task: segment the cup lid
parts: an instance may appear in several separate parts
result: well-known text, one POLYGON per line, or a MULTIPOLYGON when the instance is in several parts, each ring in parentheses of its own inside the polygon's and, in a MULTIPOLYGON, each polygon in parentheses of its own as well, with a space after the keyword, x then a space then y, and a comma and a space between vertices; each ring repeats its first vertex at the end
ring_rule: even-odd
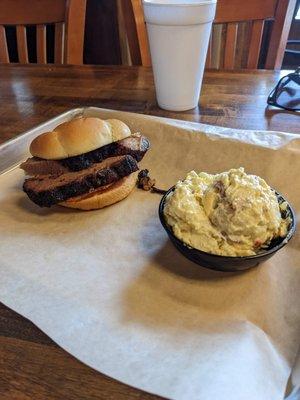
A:
POLYGON ((215 15, 217 0, 143 0, 143 5, 145 20, 147 24, 160 25, 175 26, 179 25, 183 26, 200 24, 213 22, 215 15))
POLYGON ((143 0, 141 1, 145 4, 143 5, 163 6, 184 6, 182 7, 191 6, 197 6, 215 3, 217 3, 217 0, 143 0))

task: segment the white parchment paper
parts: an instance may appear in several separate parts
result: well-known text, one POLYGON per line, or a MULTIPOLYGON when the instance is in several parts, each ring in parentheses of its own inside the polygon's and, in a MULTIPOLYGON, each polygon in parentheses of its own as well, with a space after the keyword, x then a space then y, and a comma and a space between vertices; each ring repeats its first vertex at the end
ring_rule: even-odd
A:
MULTIPOLYGON (((79 212, 57 207, 50 209, 40 209, 29 201, 21 190, 24 177, 22 171, 17 169, 0 176, 0 301, 31 320, 62 347, 82 361, 105 374, 135 387, 173 399, 228 400, 283 400, 286 385, 300 343, 300 234, 270 260, 256 268, 242 273, 219 273, 202 268, 186 260, 170 243, 159 222, 157 212, 160 196, 136 189, 126 200, 105 209, 91 212, 79 212)), ((244 166, 247 172, 260 175, 272 186, 287 197, 299 215, 300 209, 300 137, 291 134, 260 132, 245 132, 124 113, 94 109, 86 112, 104 117, 117 117, 127 122, 133 131, 140 131, 150 138, 152 147, 140 166, 148 168, 160 187, 168 188, 192 169, 215 173, 234 167, 244 166)))

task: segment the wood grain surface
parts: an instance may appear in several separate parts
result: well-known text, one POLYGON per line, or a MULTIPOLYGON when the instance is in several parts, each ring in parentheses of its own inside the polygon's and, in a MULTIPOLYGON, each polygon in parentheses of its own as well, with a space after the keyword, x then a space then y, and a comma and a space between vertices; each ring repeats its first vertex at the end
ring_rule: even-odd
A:
MULTIPOLYGON (((140 67, 91 67, 15 65, 17 66, 0 66, 0 142, 7 140, 58 114, 74 107, 83 106, 95 106, 168 117, 244 129, 264 129, 300 133, 299 114, 266 108, 266 101, 268 94, 279 78, 279 73, 268 71, 248 71, 238 72, 206 71, 199 108, 193 110, 179 113, 163 111, 157 107, 151 69, 140 67)), ((30 322, 3 305, 0 305, 0 400, 28 400, 127 399, 159 399, 158 396, 151 395, 127 386, 93 370, 78 361, 59 347, 49 338, 30 322)))

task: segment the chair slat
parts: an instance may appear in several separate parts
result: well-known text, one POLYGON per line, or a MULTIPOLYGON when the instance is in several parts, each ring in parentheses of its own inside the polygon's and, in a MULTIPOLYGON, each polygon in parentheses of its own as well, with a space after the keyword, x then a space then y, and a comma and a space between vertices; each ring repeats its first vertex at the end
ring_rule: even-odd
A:
POLYGON ((84 29, 86 9, 86 0, 69 0, 67 3, 67 22, 65 36, 66 34, 66 45, 64 49, 64 59, 65 63, 70 64, 79 65, 83 63, 83 56, 84 34, 84 29))
POLYGON ((135 17, 136 27, 138 39, 140 46, 141 57, 143 66, 150 66, 151 64, 151 59, 149 49, 148 36, 146 31, 146 27, 144 17, 143 9, 141 0, 131 0, 133 12, 135 17))
POLYGON ((9 63, 9 57, 7 45, 6 35, 4 26, 0 25, 0 63, 9 63))
MULTIPOLYGON (((217 6, 216 13, 214 23, 226 23, 233 22, 250 21, 260 19, 269 19, 274 17, 277 4, 278 0, 253 0, 241 2, 241 0, 217 0, 217 6)), ((289 2, 289 0, 283 0, 281 1, 289 2)))
POLYGON ((225 46, 224 67, 226 69, 232 69, 234 68, 234 64, 236 47, 238 24, 239 23, 228 23, 227 27, 226 40, 225 46))
POLYGON ((208 46, 206 61, 205 68, 211 68, 212 58, 212 34, 211 34, 208 46))
POLYGON ((266 69, 280 69, 282 65, 283 60, 287 42, 291 24, 293 17, 296 4, 296 0, 278 0, 276 11, 275 18, 270 38, 265 66, 266 69))
POLYGON ((250 44, 247 63, 247 68, 252 69, 256 69, 258 64, 260 51, 263 32, 264 26, 264 20, 255 20, 257 21, 253 21, 251 35, 250 44))
MULTIPOLYGON (((147 51, 149 52, 149 49, 142 48, 146 43, 140 43, 137 33, 137 25, 143 16, 143 13, 137 14, 134 13, 133 8, 132 0, 119 0, 119 7, 121 8, 121 12, 123 16, 124 26, 126 32, 126 36, 130 57, 132 65, 143 65, 142 60, 141 53, 147 51)), ((146 35, 146 27, 144 24, 143 28, 146 35)), ((125 50, 127 46, 125 41, 125 50)))
POLYGON ((37 25, 36 30, 37 51, 37 62, 42 64, 46 64, 47 63, 47 59, 46 40, 46 26, 44 25, 37 25))
POLYGON ((21 63, 26 64, 29 62, 28 59, 27 38, 26 31, 26 27, 23 25, 18 25, 16 29, 17 37, 17 45, 19 61, 21 63))
POLYGON ((66 0, 0 0, 0 24, 5 25, 32 25, 52 23, 61 22, 65 20, 65 14, 66 0))
POLYGON ((64 27, 64 23, 59 23, 55 24, 55 45, 54 58, 54 62, 57 64, 63 64, 64 46, 64 31, 65 31, 64 27))

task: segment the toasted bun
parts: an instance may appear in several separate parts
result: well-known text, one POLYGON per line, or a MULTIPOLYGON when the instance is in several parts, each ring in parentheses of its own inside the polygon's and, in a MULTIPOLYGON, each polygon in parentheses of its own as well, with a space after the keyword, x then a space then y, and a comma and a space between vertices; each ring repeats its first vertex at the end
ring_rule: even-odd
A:
POLYGON ((128 196, 134 188, 136 184, 138 172, 134 172, 128 176, 121 179, 115 183, 111 185, 106 186, 105 189, 96 190, 89 194, 80 196, 74 197, 66 201, 59 204, 65 207, 74 208, 84 210, 91 210, 103 208, 118 202, 122 200, 128 196))
POLYGON ((40 135, 33 140, 30 146, 30 153, 34 156, 50 160, 57 160, 82 154, 119 140, 124 139, 132 134, 128 126, 120 120, 114 119, 103 120, 99 118, 87 117, 89 118, 78 118, 62 124, 58 126, 51 132, 47 132, 40 135))

